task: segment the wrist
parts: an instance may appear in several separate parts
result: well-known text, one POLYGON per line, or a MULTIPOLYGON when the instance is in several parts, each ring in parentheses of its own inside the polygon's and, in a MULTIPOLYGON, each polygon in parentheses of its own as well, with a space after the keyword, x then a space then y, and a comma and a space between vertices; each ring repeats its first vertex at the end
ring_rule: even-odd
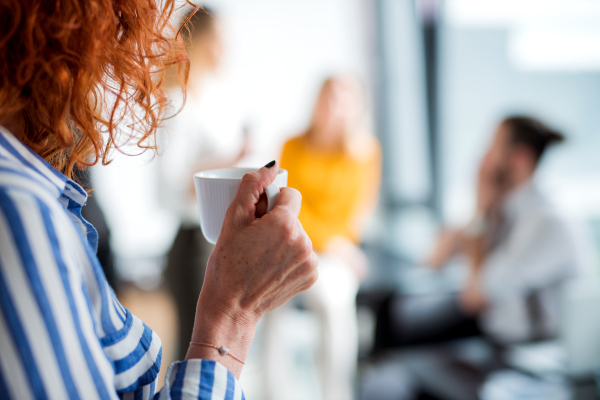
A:
POLYGON ((192 337, 192 341, 203 342, 220 342, 215 344, 224 345, 228 347, 239 351, 249 347, 253 340, 258 319, 254 316, 232 308, 224 310, 212 301, 204 301, 203 297, 201 294, 197 307, 193 333, 192 337))
POLYGON ((478 273, 485 260, 485 238, 482 236, 477 236, 473 237, 468 237, 465 244, 464 253, 469 261, 471 273, 478 273))
POLYGON ((248 315, 232 307, 229 308, 214 301, 215 296, 211 296, 203 290, 198 302, 191 342, 209 344, 218 347, 225 346, 235 357, 228 355, 222 355, 217 349, 204 346, 190 345, 185 359, 208 359, 217 361, 226 367, 238 378, 254 338, 258 319, 252 315, 248 315))

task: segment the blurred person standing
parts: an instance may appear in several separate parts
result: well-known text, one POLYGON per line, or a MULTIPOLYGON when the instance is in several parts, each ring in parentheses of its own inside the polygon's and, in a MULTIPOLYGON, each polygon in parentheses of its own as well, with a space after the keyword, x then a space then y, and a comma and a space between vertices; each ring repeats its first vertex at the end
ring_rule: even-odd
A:
MULTIPOLYGON (((162 134, 164 153, 160 158, 161 199, 166 208, 173 212, 180 221, 180 226, 168 255, 165 276, 168 286, 177 306, 179 326, 178 356, 181 360, 185 355, 194 325, 195 304, 202 287, 208 259, 214 247, 204 237, 200 229, 195 190, 192 177, 194 173, 203 170, 231 167, 249 152, 248 132, 244 130, 239 110, 235 103, 235 96, 231 95, 219 75, 222 66, 224 47, 221 23, 213 10, 203 6, 203 11, 186 15, 182 21, 189 20, 181 32, 190 60, 190 66, 185 107, 173 118, 165 122, 162 134)), ((179 87, 174 81, 171 95, 175 104, 183 102, 179 87)))
POLYGON ((535 118, 516 116, 505 119, 499 124, 489 148, 480 165, 477 189, 477 208, 474 219, 464 228, 455 230, 442 230, 428 264, 435 268, 441 268, 455 255, 464 255, 468 264, 468 273, 465 286, 460 294, 440 295, 435 301, 431 298, 395 298, 386 303, 378 317, 378 339, 384 346, 405 345, 446 340, 457 337, 482 333, 494 342, 502 344, 554 338, 559 333, 559 299, 561 286, 566 280, 576 277, 583 267, 572 232, 551 203, 538 187, 535 176, 539 163, 548 148, 564 140, 563 136, 535 118), (413 318, 417 309, 421 312, 417 318, 413 318))
MULTIPOLYGON (((358 343, 356 312, 356 296, 358 288, 368 269, 368 262, 359 245, 367 222, 377 203, 381 171, 381 154, 378 140, 363 127, 364 103, 360 84, 352 77, 337 76, 327 79, 323 84, 314 109, 311 124, 305 132, 285 143, 281 159, 281 166, 289 171, 289 186, 299 190, 304 198, 299 218, 319 256, 319 278, 312 290, 303 297, 308 308, 316 313, 320 326, 320 345, 316 359, 323 400, 348 400, 353 398, 353 380, 357 361, 358 343)), ((267 397, 273 400, 281 398, 281 375, 286 373, 279 339, 270 330, 279 312, 268 315, 266 348, 267 360, 267 397)))

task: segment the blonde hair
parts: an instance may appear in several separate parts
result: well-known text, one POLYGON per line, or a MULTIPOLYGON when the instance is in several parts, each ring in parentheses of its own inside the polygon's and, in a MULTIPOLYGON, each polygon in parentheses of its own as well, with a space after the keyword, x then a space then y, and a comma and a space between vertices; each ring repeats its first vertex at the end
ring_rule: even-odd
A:
POLYGON ((325 95, 326 91, 331 89, 334 85, 343 85, 350 89, 351 91, 356 108, 354 117, 347 118, 341 138, 340 149, 354 155, 365 154, 371 154, 368 150, 373 142, 374 137, 367 128, 366 107, 363 92, 363 88, 358 79, 350 75, 338 75, 327 78, 322 84, 312 116, 310 125, 303 135, 306 139, 311 140, 318 134, 318 110, 320 99, 325 95))

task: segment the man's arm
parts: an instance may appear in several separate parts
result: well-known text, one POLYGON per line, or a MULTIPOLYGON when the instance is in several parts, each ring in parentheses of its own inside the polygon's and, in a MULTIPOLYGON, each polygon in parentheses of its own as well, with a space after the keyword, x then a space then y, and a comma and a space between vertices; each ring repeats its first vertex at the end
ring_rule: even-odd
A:
POLYGON ((465 238, 464 245, 464 252, 468 260, 469 269, 466 284, 464 289, 461 293, 459 298, 462 309, 469 315, 477 315, 487 307, 487 301, 483 293, 481 285, 481 271, 486 259, 485 246, 485 239, 482 234, 477 236, 469 237, 465 238))

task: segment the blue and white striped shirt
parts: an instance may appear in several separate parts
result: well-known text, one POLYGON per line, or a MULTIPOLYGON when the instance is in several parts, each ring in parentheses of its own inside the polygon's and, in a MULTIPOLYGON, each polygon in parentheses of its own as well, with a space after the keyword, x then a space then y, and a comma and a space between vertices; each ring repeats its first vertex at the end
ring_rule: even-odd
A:
POLYGON ((96 256, 97 232, 80 214, 88 196, 78 184, 56 170, 23 144, 4 128, 0 126, 0 399, 151 399, 173 399, 240 400, 244 398, 240 385, 232 374, 219 363, 209 360, 191 360, 173 363, 167 372, 165 385, 159 393, 155 393, 162 352, 160 339, 151 329, 121 305, 107 282, 96 256))

